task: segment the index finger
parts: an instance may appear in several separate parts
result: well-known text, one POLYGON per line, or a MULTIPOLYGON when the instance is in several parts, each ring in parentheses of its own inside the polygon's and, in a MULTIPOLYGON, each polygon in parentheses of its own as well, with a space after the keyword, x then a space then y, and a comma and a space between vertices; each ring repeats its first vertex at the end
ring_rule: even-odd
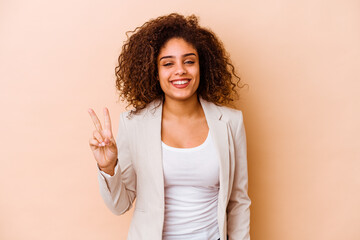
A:
POLYGON ((96 128, 98 131, 102 131, 101 123, 100 122, 97 116, 94 111, 90 108, 89 110, 88 108, 88 111, 96 128))

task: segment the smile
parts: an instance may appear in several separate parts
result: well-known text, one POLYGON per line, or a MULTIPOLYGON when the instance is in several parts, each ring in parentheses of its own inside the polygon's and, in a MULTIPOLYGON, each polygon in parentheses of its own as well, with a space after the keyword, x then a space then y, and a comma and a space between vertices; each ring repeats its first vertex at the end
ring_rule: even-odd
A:
POLYGON ((178 79, 180 80, 175 80, 171 81, 171 83, 174 87, 179 88, 184 88, 188 86, 190 82, 190 79, 178 79))
POLYGON ((172 81, 172 83, 176 85, 180 85, 185 84, 189 82, 189 80, 182 80, 178 81, 172 81))

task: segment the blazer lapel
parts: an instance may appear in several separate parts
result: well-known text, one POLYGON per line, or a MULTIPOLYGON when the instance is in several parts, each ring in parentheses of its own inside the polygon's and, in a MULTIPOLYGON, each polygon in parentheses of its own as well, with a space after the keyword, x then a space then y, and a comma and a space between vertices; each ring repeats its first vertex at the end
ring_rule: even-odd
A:
POLYGON ((219 199, 220 207, 226 208, 227 195, 228 191, 229 181, 229 149, 228 136, 227 125, 225 121, 221 121, 222 115, 218 107, 214 104, 206 101, 201 98, 200 97, 200 101, 204 111, 209 128, 213 137, 213 140, 219 155, 220 159, 220 182, 219 199))
POLYGON ((149 181, 153 180, 153 188, 152 190, 158 198, 162 200, 161 204, 158 206, 164 210, 164 181, 163 166, 162 157, 161 134, 162 106, 162 100, 155 100, 148 105, 150 105, 144 115, 144 121, 143 136, 147 143, 146 145, 148 157, 151 161, 148 166, 149 181))

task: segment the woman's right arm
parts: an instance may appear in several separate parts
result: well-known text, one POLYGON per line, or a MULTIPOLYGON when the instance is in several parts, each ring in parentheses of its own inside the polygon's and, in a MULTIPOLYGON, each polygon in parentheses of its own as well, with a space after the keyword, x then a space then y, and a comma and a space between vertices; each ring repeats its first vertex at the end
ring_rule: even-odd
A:
POLYGON ((90 146, 94 154, 95 159, 97 162, 100 193, 107 207, 116 215, 121 215, 131 208, 133 202, 136 196, 136 175, 132 165, 131 157, 127 135, 127 131, 124 120, 124 114, 121 114, 119 124, 119 128, 116 141, 114 140, 111 129, 111 123, 108 111, 105 107, 104 111, 105 119, 105 125, 104 129, 101 128, 101 124, 93 110, 91 108, 89 111, 97 130, 94 131, 93 137, 90 141, 90 146))

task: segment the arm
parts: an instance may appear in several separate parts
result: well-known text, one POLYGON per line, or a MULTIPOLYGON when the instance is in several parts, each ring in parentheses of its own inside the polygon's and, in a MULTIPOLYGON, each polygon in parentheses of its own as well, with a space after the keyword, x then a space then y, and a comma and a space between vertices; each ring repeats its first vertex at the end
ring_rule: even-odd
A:
POLYGON ((235 165, 234 180, 232 190, 227 208, 228 234, 230 240, 249 240, 250 238, 249 229, 250 231, 250 207, 251 201, 247 193, 248 187, 247 155, 246 135, 243 120, 243 116, 241 111, 240 113, 239 120, 239 124, 236 131, 235 136, 234 142, 235 146, 235 165))
POLYGON ((100 193, 104 201, 107 206, 114 214, 119 215, 123 214, 130 209, 134 200, 136 196, 136 175, 133 167, 127 134, 127 130, 125 125, 124 116, 124 112, 120 117, 118 132, 116 140, 117 144, 118 154, 118 159, 112 176, 100 170, 98 165, 98 178, 100 190, 100 193))

